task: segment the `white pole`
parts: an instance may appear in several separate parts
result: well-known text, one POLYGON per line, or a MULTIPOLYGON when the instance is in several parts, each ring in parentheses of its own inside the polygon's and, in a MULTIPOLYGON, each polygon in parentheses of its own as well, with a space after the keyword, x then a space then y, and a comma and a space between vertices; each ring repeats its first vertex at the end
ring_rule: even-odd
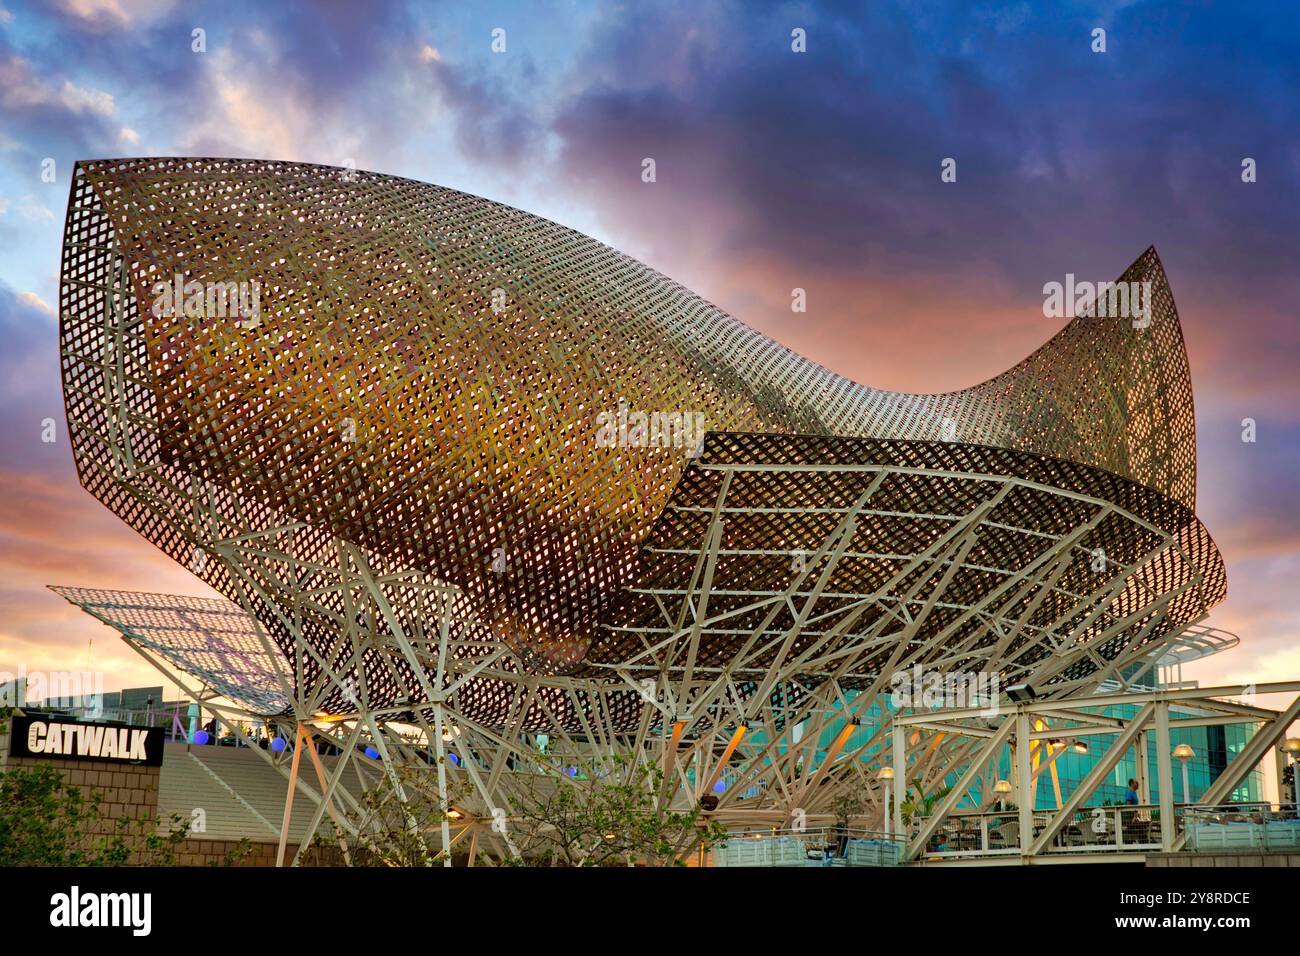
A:
MULTIPOLYGON (((894 778, 899 782, 900 792, 906 792, 906 741, 904 728, 895 726, 892 741, 894 778)), ((899 838, 905 839, 906 831, 903 823, 900 799, 895 798, 891 823, 891 833, 897 834, 899 838)))
MULTIPOLYGON (((440 701, 434 708, 435 723, 434 730, 437 760, 437 781, 441 821, 440 826, 444 867, 452 867, 452 862, 450 850, 449 809, 446 768, 447 755, 443 736, 444 732, 443 711, 440 701)), ((462 749, 460 757, 463 761, 468 759, 462 749)))
POLYGON ((892 835, 891 824, 891 810, 890 805, 891 789, 891 785, 890 781, 886 780, 884 786, 884 833, 887 838, 892 835))
POLYGON ((1300 754, 1293 754, 1293 781, 1292 779, 1294 804, 1295 802, 1297 817, 1300 818, 1300 754))

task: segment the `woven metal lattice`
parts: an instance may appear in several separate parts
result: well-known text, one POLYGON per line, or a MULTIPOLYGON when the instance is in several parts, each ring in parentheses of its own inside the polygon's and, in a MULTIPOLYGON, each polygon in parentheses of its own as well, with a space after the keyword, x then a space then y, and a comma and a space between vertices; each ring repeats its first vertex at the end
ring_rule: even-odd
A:
POLYGON ((1223 561, 1203 525, 1186 506, 1127 479, 1088 466, 1024 452, 965 444, 799 436, 711 433, 702 457, 690 465, 640 552, 643 572, 612 615, 612 635, 593 650, 590 660, 628 661, 645 647, 678 631, 663 612, 682 597, 703 552, 712 547, 707 627, 694 663, 698 668, 727 667, 733 675, 762 674, 779 647, 751 644, 741 661, 736 656, 762 622, 763 633, 793 635, 778 651, 794 656, 815 645, 845 611, 870 603, 837 638, 838 646, 877 646, 854 662, 853 673, 834 673, 844 686, 858 686, 883 672, 903 640, 953 669, 999 671, 1009 683, 1038 676, 1047 658, 1057 656, 1065 665, 1047 673, 1047 681, 1084 678, 1120 652, 1162 643, 1205 615, 1227 592, 1223 561), (922 562, 915 558, 961 532, 970 546, 922 562), (836 556, 818 551, 851 512, 853 522, 836 556), (814 593, 814 583, 817 627, 796 626, 797 608, 814 593), (765 601, 789 596, 772 617, 765 601), (721 531, 716 545, 705 544, 714 521, 721 531), (791 586, 806 568, 804 584, 791 586))
MULTIPOLYGON (((998 446, 1078 462, 1102 486, 1109 471, 1148 487, 1158 499, 1194 504, 1194 424, 1187 366, 1173 301, 1154 249, 1143 254, 1120 279, 1153 283, 1151 323, 1142 330, 1120 320, 1077 319, 1023 363, 983 385, 943 396, 902 395, 861 387, 793 353, 638 262, 569 229, 503 205, 440 187, 365 172, 250 160, 144 159, 78 163, 68 210, 61 289, 61 351, 69 425, 81 483, 144 536, 253 613, 287 653, 300 640, 321 651, 335 646, 344 599, 318 615, 285 611, 340 569, 339 542, 352 542, 379 576, 415 572, 462 589, 485 647, 504 640, 529 670, 570 674, 612 658, 614 643, 590 653, 602 625, 618 627, 622 589, 639 583, 646 542, 692 456, 686 441, 610 443, 601 438, 600 415, 618 412, 685 414, 711 431, 818 435, 998 446), (256 284, 261 293, 258 320, 156 313, 154 288, 175 278, 207 285, 256 284), (229 555, 241 548, 247 577, 232 578, 229 555)), ((1056 526, 1074 520, 1058 499, 1053 509, 1018 490, 1036 522, 1056 526)), ((917 495, 972 494, 960 484, 917 480, 917 495)), ((419 617, 417 602, 396 611, 419 617)))
POLYGON ((287 709, 290 703, 280 687, 276 674, 283 665, 272 658, 257 635, 255 622, 237 605, 228 600, 53 586, 52 591, 125 635, 131 641, 167 660, 182 672, 198 677, 209 689, 250 712, 261 715, 277 714, 287 709))

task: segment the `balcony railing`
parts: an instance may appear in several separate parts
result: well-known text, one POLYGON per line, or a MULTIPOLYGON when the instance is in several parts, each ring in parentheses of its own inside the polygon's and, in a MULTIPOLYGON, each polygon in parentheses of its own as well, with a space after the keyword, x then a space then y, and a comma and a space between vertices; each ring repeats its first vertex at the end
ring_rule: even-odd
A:
POLYGON ((1295 805, 1276 806, 1260 802, 1260 804, 1237 804, 1212 807, 1188 807, 1185 816, 1186 850, 1199 852, 1252 850, 1269 851, 1300 849, 1300 822, 1295 805))
MULTIPOLYGON (((1286 850, 1300 847, 1300 820, 1294 806, 1275 807, 1261 802, 1210 807, 1175 805, 1171 840, 1186 832, 1186 851, 1238 850, 1286 850)), ((1044 853, 1058 854, 1158 852, 1163 848, 1162 820, 1158 804, 1085 807, 1056 834, 1044 853)), ((920 855, 922 859, 947 859, 1021 854, 1021 841, 1019 813, 1015 810, 951 813, 920 855)), ((1026 844, 1041 833, 1052 814, 1035 811, 1032 815, 1034 832, 1026 844)))
MULTIPOLYGON (((1046 853, 1116 853, 1157 850, 1163 846, 1159 805, 1132 805, 1091 807, 1082 809, 1054 837, 1046 853)), ((921 855, 926 858, 952 858, 1000 855, 1019 855, 1021 851, 1021 826, 1018 810, 950 813, 921 855)), ((1051 818, 1051 813, 1035 811, 1032 815, 1034 833, 1023 842, 1027 844, 1040 834, 1051 818)), ((1182 807, 1175 809, 1175 833, 1180 832, 1182 807)))
POLYGON ((897 866, 901 857, 902 842, 877 831, 832 827, 823 827, 804 830, 768 830, 731 834, 726 843, 712 850, 714 866, 723 867, 806 867, 829 866, 870 867, 897 866))

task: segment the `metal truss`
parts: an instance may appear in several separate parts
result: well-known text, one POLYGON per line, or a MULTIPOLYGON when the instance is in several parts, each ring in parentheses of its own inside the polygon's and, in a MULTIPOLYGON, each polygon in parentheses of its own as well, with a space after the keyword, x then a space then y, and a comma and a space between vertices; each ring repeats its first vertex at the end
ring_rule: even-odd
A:
MULTIPOLYGON (((487 641, 455 591, 416 572, 382 575, 350 544, 337 540, 333 566, 312 565, 314 588, 291 592, 304 573, 283 551, 257 545, 264 536, 238 533, 210 544, 245 601, 245 631, 257 634, 283 694, 293 695, 292 717, 300 731, 324 717, 331 738, 350 755, 362 739, 374 741, 385 768, 414 764, 431 750, 444 800, 448 774, 465 778, 475 798, 459 808, 472 842, 499 843, 489 824, 518 792, 517 770, 538 764, 537 731, 546 730, 552 757, 617 753, 659 762, 669 776, 664 801, 699 801, 724 777, 728 787, 709 812, 734 825, 782 824, 797 815, 814 822, 829 820, 836 796, 853 791, 873 807, 880 798, 873 771, 885 761, 891 675, 920 668, 928 672, 981 671, 1065 697, 1121 675, 1164 647, 1154 636, 1179 623, 1168 614, 1172 601, 1205 582, 1149 575, 1166 589, 1148 588, 1141 608, 1118 601, 1140 570, 1175 558, 1178 566, 1194 567, 1184 536, 1164 533, 1113 504, 1009 475, 960 474, 961 481, 980 487, 963 514, 944 515, 945 529, 868 593, 843 594, 833 584, 863 527, 877 540, 880 517, 899 518, 895 508, 881 510, 875 497, 893 479, 921 471, 909 466, 829 467, 827 472, 861 490, 827 522, 783 578, 782 587, 738 592, 722 574, 726 525, 780 509, 728 504, 746 481, 798 474, 804 479, 819 469, 762 468, 704 461, 698 468, 715 476, 716 498, 700 512, 708 518, 696 550, 670 549, 681 566, 668 583, 633 595, 650 601, 661 622, 610 630, 635 636, 645 647, 591 677, 563 678, 527 675, 505 645, 487 641), (962 604, 961 574, 993 572, 971 560, 981 535, 1011 531, 997 512, 1014 496, 1032 492, 1086 505, 1081 525, 1054 535, 1038 531, 1039 553, 997 570, 1000 583, 962 604), (316 619, 339 635, 324 655, 302 639, 287 659, 269 639, 252 609, 270 605, 291 632, 316 619), (1095 536, 1105 526, 1118 541, 1138 537, 1121 520, 1142 531, 1152 546, 1106 568, 1099 582, 1082 594, 1070 577, 1095 575, 1095 536), (401 696, 382 707, 368 704, 370 687, 398 685, 401 696), (455 726, 459 762, 450 767, 444 747, 447 726, 455 726), (724 663, 702 662, 700 647, 729 646, 724 663), (484 686, 493 688, 494 718, 481 716, 484 686), (417 729, 421 746, 387 730, 400 726, 417 729), (628 698, 639 703, 636 723, 626 721, 628 698), (947 615, 938 640, 933 637, 936 614, 947 615)), ((933 782, 952 772, 970 751, 955 738, 927 751, 912 777, 933 782)), ((117 625, 121 618, 101 609, 96 615, 117 625)), ((773 554, 785 568, 789 549, 773 554)))
MULTIPOLYGON (((604 666, 631 687, 654 681, 654 712, 643 715, 640 740, 658 727, 683 790, 700 798, 727 767, 736 780, 718 800, 719 817, 784 821, 797 809, 821 819, 838 795, 850 790, 877 804, 881 789, 874 777, 886 748, 892 675, 911 671, 997 674, 1002 687, 1026 682, 1057 698, 1087 693, 1106 680, 1126 688, 1129 669, 1151 658, 1202 604, 1178 600, 1218 583, 1204 579, 1185 533, 1167 533, 1109 501, 1007 474, 947 473, 940 478, 913 464, 818 462, 791 463, 765 439, 760 461, 732 462, 711 446, 698 466, 699 480, 676 495, 647 547, 660 562, 632 592, 635 624, 610 628, 616 662, 604 666), (935 515, 899 512, 897 499, 881 489, 915 476, 962 483, 947 499, 966 502, 966 511, 935 515), (837 587, 845 562, 858 561, 850 580, 860 585, 864 561, 879 561, 892 536, 911 537, 921 523, 935 525, 925 547, 887 556, 890 574, 872 574, 873 589, 837 587), (1050 533, 1032 525, 1034 514, 1064 511, 1060 498, 1076 508, 1075 524, 1050 533), (752 522, 782 521, 783 548, 756 550, 752 522), (1013 532, 1034 539, 1037 549, 998 554, 986 542, 1013 532), (1113 548, 1103 572, 1093 570, 1100 541, 1113 548), (792 486, 821 503, 814 509, 790 500, 792 486), (1189 570, 1184 576, 1147 573, 1167 565, 1189 570), (838 484, 837 494, 815 484, 829 474, 838 484), (1149 582, 1134 601, 1134 580, 1149 582), (974 572, 982 579, 977 587, 963 587, 974 572)), ((968 748, 953 740, 929 751, 921 775, 937 781, 958 765, 968 748)))
MULTIPOLYGON (((240 516, 253 533, 293 527, 296 561, 329 561, 333 537, 352 542, 385 570, 415 568, 461 589, 480 617, 534 672, 577 674, 587 663, 621 591, 638 580, 638 552, 689 468, 696 448, 658 432, 601 438, 600 413, 698 416, 712 433, 815 436, 950 447, 953 470, 961 449, 986 447, 1079 463, 1095 472, 1124 476, 1188 508, 1195 502, 1195 434, 1187 364, 1173 300, 1155 250, 1147 250, 1119 280, 1146 286, 1144 323, 1084 314, 1013 369, 977 386, 944 395, 904 395, 859 386, 779 346, 649 269, 571 230, 489 201, 403 179, 309 165, 242 160, 156 158, 81 162, 75 167, 65 236, 60 309, 64 383, 74 454, 85 487, 177 560, 192 564, 185 484, 194 482, 219 513, 240 516), (233 283, 265 289, 256 322, 197 309, 160 308, 155 289, 233 283)), ((194 569, 220 592, 235 597, 220 568, 194 569)))
MULTIPOLYGON (((1181 332, 1159 260, 1150 249, 1124 275, 1153 285, 1148 328, 1078 319, 1021 365, 978 387, 942 396, 904 396, 860 387, 792 354, 641 266, 561 227, 463 194, 366 173, 344 185, 320 167, 224 160, 131 160, 78 164, 69 209, 61 293, 61 345, 69 429, 81 484, 150 540, 232 601, 229 608, 171 607, 175 633, 213 630, 199 613, 230 614, 258 678, 234 679, 210 643, 188 651, 108 601, 60 591, 118 629, 156 664, 200 676, 204 705, 249 708, 291 726, 290 788, 319 795, 312 832, 329 816, 346 840, 366 840, 358 806, 313 757, 314 790, 299 759, 323 735, 352 762, 360 746, 400 796, 404 768, 428 768, 443 810, 456 795, 458 822, 442 819, 438 860, 447 865, 458 848, 513 853, 508 814, 529 773, 551 773, 556 762, 618 753, 665 769, 664 804, 704 801, 714 817, 737 824, 829 819, 836 796, 851 792, 879 809, 894 675, 907 671, 986 673, 1004 686, 1029 681, 1053 699, 1079 697, 1149 661, 1225 595, 1223 561, 1194 513, 1194 430, 1181 332), (147 307, 150 283, 173 278, 262 282, 274 293, 257 328, 159 314, 147 307), (583 417, 608 400, 651 409, 704 409, 711 429, 702 449, 606 447, 583 417), (383 224, 410 218, 445 240, 413 245, 383 224), (361 261, 411 277, 390 288, 354 274, 361 261), (500 281, 508 307, 477 302, 500 281), (171 223, 189 223, 179 245, 171 223), (345 421, 361 438, 339 439, 345 421)), ((976 745, 948 738, 916 757, 908 779, 936 781, 966 765, 976 745)))
MULTIPOLYGON (((1018 702, 993 715, 977 708, 954 708, 895 716, 892 725, 892 770, 900 786, 917 779, 933 782, 925 772, 934 740, 967 740, 967 753, 952 789, 910 834, 903 859, 924 859, 929 842, 945 824, 959 816, 958 806, 986 810, 994 799, 987 771, 1007 746, 1012 751, 1018 844, 997 852, 1025 863, 1050 862, 1067 857, 1107 858, 1059 843, 1058 838, 1126 754, 1136 752, 1140 794, 1149 799, 1147 735, 1153 733, 1156 750, 1158 804, 1152 807, 1159 843, 1152 849, 1168 853, 1182 848, 1187 836, 1178 828, 1172 774, 1170 729, 1246 723, 1258 724, 1255 733, 1202 795, 1196 806, 1215 807, 1224 802, 1279 742, 1300 713, 1300 680, 1265 684, 1103 693, 1077 699, 1018 702), (1054 809, 1043 811, 1033 805, 1039 775, 1048 772, 1071 738, 1100 735, 1113 737, 1081 782, 1054 809), (1276 711, 1231 699, 1256 694, 1296 694, 1286 709, 1276 711), (1118 716, 1105 710, 1123 705, 1137 708, 1133 716, 1118 716)), ((905 833, 900 806, 895 805, 893 825, 898 833, 905 833)))

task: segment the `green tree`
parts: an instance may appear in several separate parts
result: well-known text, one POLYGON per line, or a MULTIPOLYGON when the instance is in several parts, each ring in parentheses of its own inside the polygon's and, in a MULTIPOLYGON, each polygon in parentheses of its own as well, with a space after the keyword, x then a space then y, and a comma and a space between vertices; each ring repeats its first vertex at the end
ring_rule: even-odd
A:
POLYGON ((685 865, 685 857, 694 850, 709 850, 725 841, 728 832, 722 824, 707 818, 699 804, 685 809, 671 809, 662 797, 665 791, 663 770, 655 764, 640 762, 630 765, 626 759, 616 756, 583 764, 571 776, 558 766, 549 773, 520 774, 521 793, 512 799, 509 828, 519 854, 507 860, 508 864, 569 867, 685 865))
POLYGON ((160 866, 174 865, 178 848, 189 835, 189 823, 176 815, 168 828, 161 828, 157 817, 115 819, 111 832, 102 833, 102 794, 93 787, 87 791, 66 785, 58 770, 46 766, 10 768, 0 773, 0 867, 56 866, 123 866, 134 862, 141 865, 160 866))
MULTIPOLYGON (((165 828, 158 817, 117 818, 110 829, 104 826, 101 792, 95 788, 84 789, 67 785, 61 773, 53 767, 42 765, 31 767, 12 767, 0 772, 0 867, 69 866, 174 866, 178 850, 189 836, 189 821, 175 814, 165 828)), ((228 865, 252 851, 245 842, 233 850, 222 861, 228 865)), ((5 713, 0 713, 0 733, 6 729, 5 713)))
MULTIPOLYGON (((358 828, 361 842, 350 840, 346 862, 352 866, 385 866, 398 867, 442 865, 441 825, 443 821, 456 822, 462 818, 467 793, 463 786, 453 781, 448 788, 447 813, 443 812, 433 768, 403 765, 394 769, 394 778, 385 773, 376 785, 367 789, 359 802, 358 828)), ((303 859, 313 865, 341 865, 345 861, 339 846, 340 829, 331 821, 332 837, 317 833, 303 859)))
POLYGON ((865 812, 868 805, 862 796, 852 793, 845 793, 835 799, 831 808, 834 816, 836 828, 841 831, 846 831, 853 819, 861 817, 865 812))
POLYGON ((949 785, 926 795, 919 786, 914 786, 914 796, 909 795, 903 799, 900 805, 900 809, 904 824, 910 826, 914 817, 926 817, 930 816, 935 805, 950 793, 952 789, 949 785))

